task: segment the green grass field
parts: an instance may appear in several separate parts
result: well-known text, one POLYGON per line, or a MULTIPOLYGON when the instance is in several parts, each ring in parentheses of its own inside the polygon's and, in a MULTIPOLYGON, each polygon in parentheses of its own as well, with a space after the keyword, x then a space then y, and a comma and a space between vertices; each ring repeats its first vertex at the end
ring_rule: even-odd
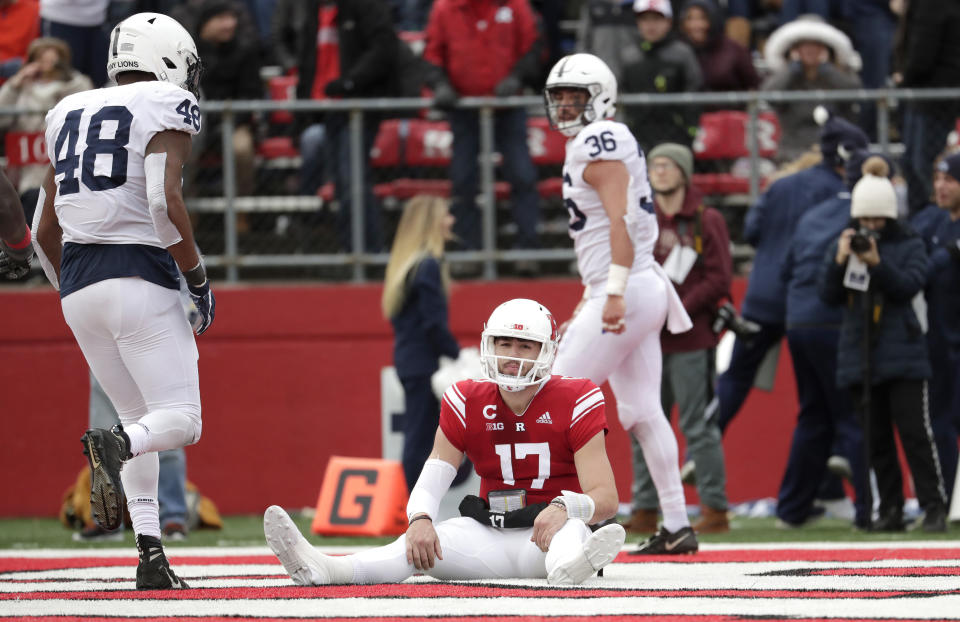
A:
MULTIPOLYGON (((960 540, 960 527, 953 525, 946 534, 929 534, 919 530, 896 534, 866 533, 853 530, 848 521, 826 518, 800 529, 784 529, 776 527, 774 518, 751 518, 735 517, 732 521, 732 530, 728 534, 700 536, 700 541, 706 543, 817 542, 873 542, 923 540, 960 540)), ((28 518, 24 519, 0 519, 0 549, 79 548, 133 547, 133 534, 128 530, 122 542, 74 542, 71 537, 73 532, 66 528, 55 518, 28 518)), ((199 530, 192 532, 185 541, 169 543, 170 548, 181 546, 263 546, 262 516, 257 515, 224 516, 224 528, 220 530, 199 530)), ((387 543, 394 538, 338 537, 315 536, 309 533, 310 517, 299 514, 293 517, 312 543, 323 546, 349 546, 387 543)), ((628 543, 638 541, 638 536, 628 535, 628 543)))

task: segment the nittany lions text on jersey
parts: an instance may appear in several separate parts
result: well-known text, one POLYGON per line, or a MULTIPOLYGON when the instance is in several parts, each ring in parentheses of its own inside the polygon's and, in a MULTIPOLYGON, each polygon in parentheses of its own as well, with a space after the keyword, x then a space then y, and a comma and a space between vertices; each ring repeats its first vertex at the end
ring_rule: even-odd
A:
POLYGON ((592 162, 602 160, 622 161, 630 174, 626 220, 629 234, 634 247, 633 272, 648 268, 652 260, 652 250, 658 236, 658 228, 654 212, 644 156, 631 132, 624 124, 609 120, 592 122, 568 142, 563 170, 563 194, 565 205, 570 213, 569 231, 574 243, 582 282, 593 287, 603 284, 606 280, 611 259, 609 218, 595 188, 583 180, 584 169, 592 162))

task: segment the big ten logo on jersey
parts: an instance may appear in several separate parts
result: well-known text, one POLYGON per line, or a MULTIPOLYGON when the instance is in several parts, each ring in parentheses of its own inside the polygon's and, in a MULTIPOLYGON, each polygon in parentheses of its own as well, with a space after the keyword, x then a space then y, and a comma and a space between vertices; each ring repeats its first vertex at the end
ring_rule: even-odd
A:
MULTIPOLYGON (((495 419, 497 415, 496 409, 496 405, 485 405, 482 411, 485 419, 495 419)), ((486 431, 497 431, 504 430, 504 425, 502 422, 494 421, 487 421, 485 424, 486 431)))

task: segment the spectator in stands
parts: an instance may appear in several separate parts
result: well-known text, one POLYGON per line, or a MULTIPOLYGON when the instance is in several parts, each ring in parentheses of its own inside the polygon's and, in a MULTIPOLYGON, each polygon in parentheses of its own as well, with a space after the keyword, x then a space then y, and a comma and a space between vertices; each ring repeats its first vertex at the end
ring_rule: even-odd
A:
POLYGON ((270 49, 272 49, 275 59, 285 73, 296 71, 299 51, 301 43, 299 38, 301 27, 305 20, 305 5, 303 0, 277 0, 275 8, 272 16, 270 49))
POLYGON ((58 38, 66 42, 71 51, 74 65, 80 73, 90 77, 94 86, 98 88, 107 82, 106 69, 108 45, 108 36, 105 27, 110 0, 40 0, 41 30, 43 36, 58 38))
POLYGON ((960 315, 960 215, 960 152, 942 155, 936 163, 934 177, 935 203, 915 214, 910 223, 925 241, 930 261, 925 295, 928 321, 927 344, 932 366, 932 373, 929 384, 929 400, 932 428, 937 447, 948 496, 953 492, 958 462, 958 435, 960 431, 960 328, 957 321, 960 315))
POLYGON ((582 3, 577 33, 577 51, 591 53, 602 59, 612 71, 619 84, 623 84, 622 50, 634 44, 636 36, 636 23, 632 8, 633 0, 587 0, 582 3))
MULTIPOLYGON (((693 49, 672 33, 673 11, 668 0, 635 0, 633 7, 639 33, 637 44, 624 49, 622 93, 670 93, 699 91, 704 85, 699 63, 693 49)), ((699 109, 695 106, 672 106, 639 106, 625 108, 626 122, 644 150, 664 142, 674 142, 690 146, 696 134, 699 120, 699 109)))
MULTIPOLYGON (((764 53, 767 64, 773 73, 760 85, 763 91, 803 91, 860 88, 861 84, 856 72, 860 67, 860 59, 846 35, 816 16, 804 16, 785 25, 775 31, 767 42, 764 53)), ((818 102, 813 100, 772 104, 780 119, 782 134, 778 156, 781 161, 794 159, 815 144, 819 130, 812 113, 818 102)), ((852 105, 845 103, 830 106, 837 112, 849 120, 856 119, 852 105)))
MULTIPOLYGON (((446 108, 454 138, 450 172, 453 198, 452 211, 456 218, 455 232, 465 250, 478 250, 481 246, 480 212, 476 203, 478 192, 479 110, 453 107, 458 96, 510 96, 519 94, 525 80, 539 73, 536 23, 527 0, 436 0, 427 25, 427 42, 423 58, 434 66, 432 81, 437 107, 446 108)), ((511 185, 511 209, 518 231, 515 248, 536 248, 538 244, 539 198, 536 186, 537 176, 527 145, 527 116, 524 107, 498 108, 494 114, 494 144, 504 159, 501 171, 511 185)))
MULTIPOLYGON (((300 35, 298 99, 357 98, 391 97, 399 93, 403 77, 398 70, 399 61, 404 57, 404 45, 397 37, 386 0, 309 0, 305 5, 305 18, 300 35)), ((301 175, 305 184, 320 184, 324 160, 329 164, 328 174, 334 182, 340 243, 344 250, 354 250, 352 238, 352 211, 361 207, 353 205, 350 182, 354 175, 351 164, 349 114, 338 111, 312 117, 313 124, 301 134, 301 154, 304 159, 301 175)), ((380 114, 366 111, 363 118, 362 151, 364 192, 363 204, 365 229, 363 247, 370 252, 380 252, 383 247, 380 206, 373 194, 373 181, 369 155, 380 125, 380 114)))
MULTIPOLYGON (((944 3, 937 0, 910 0, 902 22, 896 53, 897 68, 893 78, 902 88, 932 88, 957 87, 960 82, 960 4, 953 2, 944 3)), ((933 191, 931 169, 934 158, 944 149, 947 136, 960 112, 960 103, 955 99, 908 102, 903 118, 902 137, 905 149, 902 164, 908 185, 908 202, 911 213, 924 208, 933 191)))
POLYGON ((404 208, 393 243, 385 274, 382 307, 384 317, 391 321, 395 333, 394 364, 404 390, 405 410, 403 419, 404 441, 402 462, 408 490, 412 490, 433 445, 435 431, 439 421, 440 406, 431 386, 431 376, 438 370, 440 355, 456 359, 461 349, 448 327, 449 274, 443 259, 445 243, 452 239, 453 216, 449 213, 446 199, 421 195, 410 200, 404 208))
POLYGON ((749 51, 744 47, 723 33, 723 16, 713 0, 688 0, 683 6, 680 16, 680 28, 683 38, 695 51, 703 77, 703 91, 743 91, 756 89, 760 83, 749 51))
MULTIPOLYGON (((50 37, 33 39, 28 49, 25 65, 0 87, 0 106, 8 106, 32 110, 49 110, 65 96, 92 88, 91 79, 72 68, 70 49, 64 41, 50 37)), ((16 184, 27 220, 31 222, 40 188, 48 165, 40 164, 29 164, 10 172, 18 177, 16 184)), ((18 132, 42 133, 45 128, 45 114, 24 112, 13 116, 0 116, 0 128, 18 132)))
POLYGON ((858 400, 870 461, 876 476, 879 495, 879 518, 872 526, 877 531, 903 531, 903 484, 894 430, 898 433, 910 469, 920 506, 925 512, 920 526, 927 532, 946 532, 946 493, 931 430, 926 395, 931 369, 922 329, 911 300, 923 289, 927 276, 927 256, 922 239, 908 227, 898 223, 897 197, 885 163, 877 158, 875 166, 864 168, 864 175, 851 191, 851 223, 832 245, 822 264, 817 283, 824 302, 844 307, 837 362, 837 384, 858 400))
MULTIPOLYGON (((693 322, 692 330, 677 334, 664 330, 661 334, 663 369, 661 388, 664 413, 669 417, 674 404, 678 406, 680 428, 686 440, 688 457, 697 465, 696 485, 701 507, 700 518, 691 526, 699 533, 717 533, 729 531, 725 465, 720 429, 707 415, 707 405, 713 398, 715 349, 718 338, 712 327, 716 309, 730 291, 732 272, 729 237, 723 216, 715 208, 704 208, 702 195, 691 183, 694 161, 691 149, 681 144, 665 143, 655 147, 649 154, 649 173, 660 236, 654 248, 654 256, 674 283, 683 305, 693 322)), ((634 440, 634 514, 628 527, 633 531, 656 532, 658 496, 638 443, 634 440)))
MULTIPOLYGON (((891 61, 898 18, 890 8, 891 0, 845 0, 843 6, 846 20, 849 25, 854 44, 862 59, 860 75, 863 86, 868 89, 876 89, 886 87, 892 71, 891 61)), ((876 103, 872 102, 861 102, 860 125, 874 141, 877 135, 876 103)))
MULTIPOLYGON (((261 59, 261 48, 257 39, 251 35, 253 31, 240 28, 243 7, 230 0, 206 0, 200 5, 194 38, 204 65, 201 77, 201 89, 206 100, 244 100, 261 99, 264 95, 260 77, 261 59)), ((252 113, 239 113, 234 116, 235 125, 232 138, 236 167, 237 195, 245 196, 254 194, 255 174, 254 164, 256 124, 252 113)), ((203 129, 193 150, 197 157, 210 150, 220 153, 221 141, 221 114, 206 115, 203 129)))
POLYGON ((30 42, 39 35, 39 0, 0 0, 0 82, 14 75, 24 64, 30 42))
POLYGON ((868 147, 867 137, 858 127, 838 117, 825 118, 821 112, 822 127, 820 138, 822 161, 818 164, 780 179, 771 184, 746 215, 744 237, 756 250, 742 311, 743 317, 760 325, 762 330, 749 341, 736 340, 728 369, 719 376, 717 386, 718 422, 723 432, 738 412, 753 384, 758 370, 769 350, 779 345, 785 331, 786 291, 781 271, 797 221, 808 209, 842 190, 843 159, 840 154, 841 149, 848 153, 868 147))
POLYGON ((830 477, 826 466, 833 450, 849 464, 856 495, 854 524, 862 529, 868 527, 866 482, 867 474, 863 459, 862 432, 855 418, 853 405, 847 392, 839 390, 836 383, 837 352, 842 315, 841 309, 823 302, 818 296, 817 277, 825 253, 849 222, 850 206, 850 190, 862 175, 861 167, 870 154, 866 151, 855 151, 844 166, 844 185, 838 192, 812 207, 799 219, 786 254, 781 274, 786 286, 786 334, 796 380, 799 408, 788 460, 779 489, 776 513, 781 526, 800 527, 819 516, 815 503, 825 477, 830 477))

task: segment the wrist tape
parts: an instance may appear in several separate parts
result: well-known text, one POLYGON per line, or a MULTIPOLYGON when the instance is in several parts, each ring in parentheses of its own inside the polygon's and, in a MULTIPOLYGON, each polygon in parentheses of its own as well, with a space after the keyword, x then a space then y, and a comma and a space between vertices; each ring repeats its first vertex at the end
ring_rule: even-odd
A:
POLYGON ((566 490, 562 490, 563 495, 555 497, 552 501, 560 501, 566 508, 568 518, 572 518, 581 520, 585 523, 589 523, 595 512, 595 501, 588 495, 574 492, 566 490))
POLYGON ((631 267, 611 263, 609 267, 607 281, 605 290, 607 295, 623 296, 626 288, 627 281, 631 267))

